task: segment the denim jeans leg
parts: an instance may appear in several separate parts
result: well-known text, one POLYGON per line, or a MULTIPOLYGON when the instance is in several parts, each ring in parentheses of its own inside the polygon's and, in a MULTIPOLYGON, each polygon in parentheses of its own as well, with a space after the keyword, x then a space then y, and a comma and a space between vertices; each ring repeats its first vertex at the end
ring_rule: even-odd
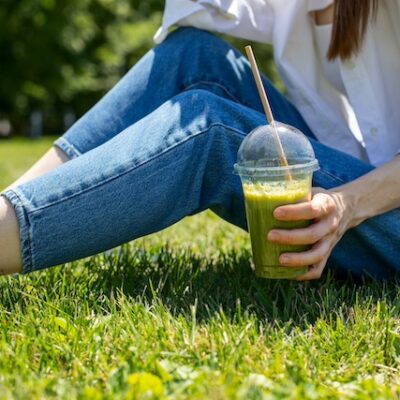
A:
MULTIPOLYGON (((202 89, 262 112, 262 108, 248 61, 241 53, 216 35, 196 28, 184 27, 172 32, 163 43, 150 50, 98 103, 81 118, 61 137, 55 142, 70 158, 74 158, 104 143, 125 129, 149 114, 162 104, 183 91, 197 89, 202 89)), ((283 96, 278 91, 267 78, 263 76, 264 83, 267 88, 274 114, 277 120, 285 121, 296 126, 305 133, 311 136, 313 135, 295 107, 283 96)))
POLYGON ((240 178, 232 173, 237 151, 246 133, 264 121, 262 114, 231 101, 202 90, 190 90, 176 96, 113 138, 41 177, 3 193, 18 211, 23 255, 23 272, 29 272, 92 255, 147 234, 160 230, 191 214, 210 208, 215 209, 220 215, 239 226, 246 227, 240 178))

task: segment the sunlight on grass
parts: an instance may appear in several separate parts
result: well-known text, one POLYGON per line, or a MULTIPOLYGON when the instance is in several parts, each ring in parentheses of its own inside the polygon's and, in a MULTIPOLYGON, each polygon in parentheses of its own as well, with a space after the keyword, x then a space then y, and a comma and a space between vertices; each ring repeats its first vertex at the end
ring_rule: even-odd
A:
MULTIPOLYGON (((385 284, 371 282, 361 285, 334 282, 329 279, 309 284, 269 281, 255 278, 251 268, 249 240, 244 232, 222 221, 210 212, 187 218, 166 230, 96 256, 26 276, 0 278, 0 399, 283 399, 394 399, 400 396, 400 303, 397 282, 385 284)), ((1 184, 5 186, 46 149, 51 141, 41 142, 0 142, 0 160, 1 184)))

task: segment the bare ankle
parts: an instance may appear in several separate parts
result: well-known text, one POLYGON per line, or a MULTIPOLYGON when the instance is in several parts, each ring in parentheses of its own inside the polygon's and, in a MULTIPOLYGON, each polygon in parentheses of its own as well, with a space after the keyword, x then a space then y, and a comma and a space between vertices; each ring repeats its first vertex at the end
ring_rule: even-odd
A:
POLYGON ((22 266, 20 242, 19 227, 18 221, 14 210, 12 206, 4 197, 0 196, 0 275, 6 275, 21 272, 22 266))

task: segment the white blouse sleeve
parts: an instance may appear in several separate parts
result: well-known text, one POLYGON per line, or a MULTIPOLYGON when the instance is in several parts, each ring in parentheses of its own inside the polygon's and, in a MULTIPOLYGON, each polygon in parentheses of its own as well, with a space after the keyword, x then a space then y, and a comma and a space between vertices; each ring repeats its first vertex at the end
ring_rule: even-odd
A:
POLYGON ((165 9, 162 24, 153 38, 156 43, 160 43, 164 40, 168 33, 169 28, 175 25, 182 26, 190 26, 226 34, 241 38, 266 43, 272 42, 273 16, 273 10, 269 0, 166 0, 165 9))

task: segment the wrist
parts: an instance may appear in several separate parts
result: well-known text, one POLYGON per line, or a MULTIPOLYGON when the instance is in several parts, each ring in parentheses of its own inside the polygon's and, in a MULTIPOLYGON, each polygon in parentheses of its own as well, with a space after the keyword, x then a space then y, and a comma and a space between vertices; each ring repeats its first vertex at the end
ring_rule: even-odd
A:
POLYGON ((353 187, 350 183, 342 186, 332 189, 336 200, 339 204, 344 218, 347 222, 347 229, 350 229, 356 227, 370 217, 369 213, 365 208, 365 203, 362 199, 362 192, 353 187))

